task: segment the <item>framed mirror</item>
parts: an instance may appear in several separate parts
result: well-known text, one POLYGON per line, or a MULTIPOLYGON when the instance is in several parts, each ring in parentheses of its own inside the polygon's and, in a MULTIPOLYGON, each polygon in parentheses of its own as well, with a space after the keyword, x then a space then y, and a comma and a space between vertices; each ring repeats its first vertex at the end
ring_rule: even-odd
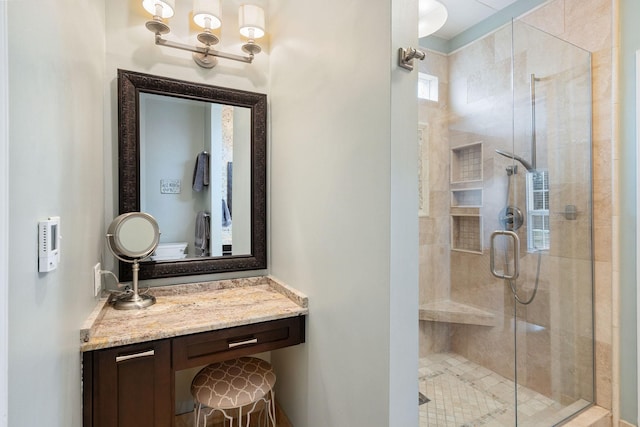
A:
MULTIPOLYGON (((156 218, 161 234, 159 245, 149 260, 140 263, 140 278, 144 279, 262 269, 267 266, 266 202, 266 95, 196 83, 118 69, 119 173, 119 214, 144 211, 156 218)), ((124 280, 129 280, 126 269, 121 266, 120 273, 124 280)))

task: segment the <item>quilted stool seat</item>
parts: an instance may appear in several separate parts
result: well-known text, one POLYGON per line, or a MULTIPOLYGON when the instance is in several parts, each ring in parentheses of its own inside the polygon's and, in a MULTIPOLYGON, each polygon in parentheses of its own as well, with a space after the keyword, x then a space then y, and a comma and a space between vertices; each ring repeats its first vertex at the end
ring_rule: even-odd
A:
POLYGON ((276 375, 271 365, 264 360, 252 357, 242 357, 208 365, 198 372, 191 383, 191 393, 195 401, 194 408, 195 426, 199 427, 202 418, 202 427, 206 427, 207 419, 218 412, 224 416, 225 423, 229 421, 231 427, 236 426, 240 427, 242 422, 248 427, 251 419, 251 415, 256 413, 260 414, 260 421, 264 421, 264 425, 270 424, 275 427, 275 407, 273 387, 276 381, 276 375))

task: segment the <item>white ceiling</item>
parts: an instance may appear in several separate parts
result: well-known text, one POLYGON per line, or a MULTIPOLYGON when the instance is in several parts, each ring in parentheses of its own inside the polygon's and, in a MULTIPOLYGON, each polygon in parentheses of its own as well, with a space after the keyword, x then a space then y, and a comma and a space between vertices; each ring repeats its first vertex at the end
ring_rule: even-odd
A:
POLYGON ((480 22, 502 9, 517 1, 518 0, 437 0, 445 5, 448 11, 448 19, 442 28, 433 34, 439 37, 448 40, 449 40, 467 29, 480 22))

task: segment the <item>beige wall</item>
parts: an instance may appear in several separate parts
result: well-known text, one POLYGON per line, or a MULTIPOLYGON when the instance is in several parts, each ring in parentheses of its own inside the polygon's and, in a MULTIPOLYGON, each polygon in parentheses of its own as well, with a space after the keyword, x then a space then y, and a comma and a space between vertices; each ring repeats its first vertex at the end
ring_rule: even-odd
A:
POLYGON ((288 1, 272 1, 271 110, 272 116, 270 273, 310 296, 307 343, 271 355, 278 374, 277 395, 295 427, 351 426, 414 426, 418 424, 417 389, 417 304, 418 228, 417 221, 416 142, 417 104, 415 100, 416 72, 409 73, 396 67, 397 49, 417 43, 416 1, 288 1), (373 36, 375 48, 369 50, 373 36))
POLYGON ((101 242, 104 230, 103 104, 105 19, 103 1, 25 1, 6 2, 8 14, 9 128, 9 286, 9 338, 8 353, 9 358, 8 385, 9 425, 17 427, 31 426, 39 422, 54 427, 81 427, 81 372, 78 329, 94 307, 92 266, 101 259, 101 242), (57 269, 48 273, 38 273, 37 221, 56 215, 61 217, 61 259, 57 269))

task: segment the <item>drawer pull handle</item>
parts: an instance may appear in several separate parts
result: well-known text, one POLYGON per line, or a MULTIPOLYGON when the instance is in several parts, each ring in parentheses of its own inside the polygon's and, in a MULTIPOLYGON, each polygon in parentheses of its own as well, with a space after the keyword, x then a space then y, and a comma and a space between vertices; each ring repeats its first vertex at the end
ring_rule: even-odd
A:
POLYGON ((228 344, 228 348, 232 348, 244 345, 253 344, 259 343, 257 338, 253 338, 247 340, 235 342, 229 342, 228 344))
POLYGON ((154 356, 155 352, 154 349, 142 352, 128 355, 121 356, 117 356, 115 360, 117 364, 118 363, 128 360, 143 357, 150 356, 154 356))

